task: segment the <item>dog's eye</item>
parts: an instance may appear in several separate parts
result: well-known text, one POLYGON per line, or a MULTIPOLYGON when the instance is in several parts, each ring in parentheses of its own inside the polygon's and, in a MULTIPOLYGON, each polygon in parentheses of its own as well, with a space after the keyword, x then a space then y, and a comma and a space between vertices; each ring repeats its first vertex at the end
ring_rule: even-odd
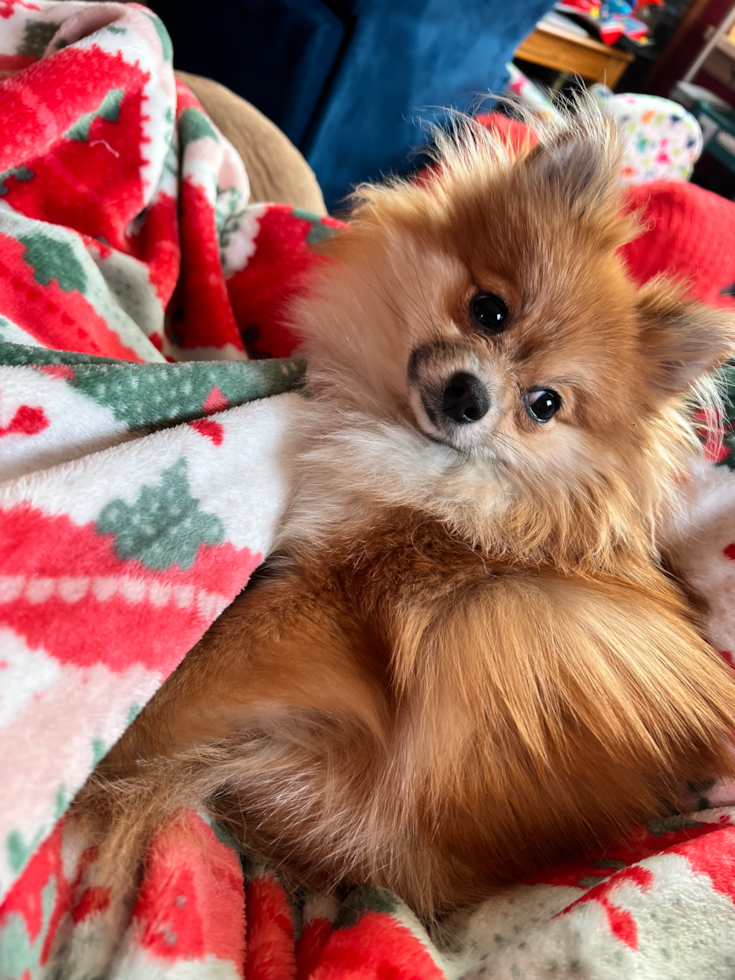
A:
POLYGON ((527 410, 529 414, 535 421, 543 423, 548 422, 559 410, 561 406, 561 398, 557 392, 551 389, 531 389, 525 393, 525 401, 527 410))
POLYGON ((483 331, 489 334, 496 334, 502 332, 505 328, 505 322, 509 313, 507 305, 501 297, 491 293, 480 293, 471 300, 470 307, 471 316, 483 331))

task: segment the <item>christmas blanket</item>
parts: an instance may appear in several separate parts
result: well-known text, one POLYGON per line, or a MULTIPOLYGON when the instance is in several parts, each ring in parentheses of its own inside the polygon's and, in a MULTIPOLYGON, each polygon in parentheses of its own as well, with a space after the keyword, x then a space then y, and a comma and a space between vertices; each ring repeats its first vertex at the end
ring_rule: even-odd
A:
MULTIPOLYGON (((111 935, 105 912, 110 897, 94 883, 95 853, 64 813, 89 772, 267 554, 289 488, 278 461, 295 417, 309 408, 297 391, 304 365, 290 358, 293 342, 282 320, 284 304, 317 261, 308 246, 337 225, 278 205, 250 204, 243 165, 189 92, 174 80, 168 35, 154 14, 135 4, 0 0, 0 839, 0 980, 71 978, 130 980, 431 980, 469 978, 731 978, 735 973, 735 816, 726 787, 695 787, 699 811, 642 829, 625 845, 552 870, 428 931, 395 896, 372 888, 359 889, 340 904, 318 892, 288 898, 274 870, 254 865, 219 828, 192 812, 152 843, 144 879, 121 937, 111 935)), ((678 555, 691 582, 711 599, 710 636, 722 651, 735 650, 735 478, 730 467, 735 438, 724 419, 724 443, 711 441, 690 482, 688 529, 678 555)), ((713 218, 713 234, 735 227, 730 211, 713 218)), ((649 242, 644 255, 674 254, 649 242)))

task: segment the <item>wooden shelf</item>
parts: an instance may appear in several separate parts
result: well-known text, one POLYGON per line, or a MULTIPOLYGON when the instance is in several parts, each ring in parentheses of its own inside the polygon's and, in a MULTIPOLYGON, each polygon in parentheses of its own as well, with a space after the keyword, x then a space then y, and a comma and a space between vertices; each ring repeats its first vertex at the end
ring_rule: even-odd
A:
POLYGON ((581 36, 554 24, 548 24, 541 21, 517 49, 514 56, 536 64, 561 72, 578 75, 585 80, 603 83, 613 89, 626 67, 635 59, 630 53, 603 44, 587 36, 581 36))

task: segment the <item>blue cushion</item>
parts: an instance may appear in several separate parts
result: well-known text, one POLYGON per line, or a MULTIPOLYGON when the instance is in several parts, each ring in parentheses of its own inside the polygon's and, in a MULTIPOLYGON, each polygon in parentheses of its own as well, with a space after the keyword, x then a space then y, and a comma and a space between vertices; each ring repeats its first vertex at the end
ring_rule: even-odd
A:
POLYGON ((473 108, 487 93, 503 91, 506 78, 505 66, 522 40, 553 5, 552 0, 284 0, 209 0, 204 8, 174 0, 153 0, 154 9, 162 16, 173 38, 176 67, 217 79, 262 110, 298 145, 315 171, 328 206, 333 209, 357 182, 378 177, 385 171, 403 172, 412 166, 412 150, 425 139, 418 117, 436 116, 435 107, 473 108))
POLYGON ((411 149, 423 141, 419 118, 433 115, 431 107, 449 106, 467 111, 489 92, 502 93, 506 79, 505 66, 522 40, 530 33, 540 18, 554 5, 546 0, 372 0, 360 4, 355 28, 319 120, 305 153, 319 180, 328 206, 332 209, 355 182, 375 178, 385 171, 403 172, 411 166, 411 149))
POLYGON ((176 68, 214 79, 248 100, 276 124, 297 146, 301 144, 345 38, 345 23, 320 0, 209 0, 203 5, 172 0, 154 0, 149 5, 161 16, 172 38, 176 68))

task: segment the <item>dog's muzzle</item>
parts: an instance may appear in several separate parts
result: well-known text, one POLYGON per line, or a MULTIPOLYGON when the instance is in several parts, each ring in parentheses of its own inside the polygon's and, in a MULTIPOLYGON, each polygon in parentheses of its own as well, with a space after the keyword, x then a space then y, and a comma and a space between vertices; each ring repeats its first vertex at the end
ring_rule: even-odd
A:
POLYGON ((490 399, 485 385, 475 376, 466 372, 459 372, 450 379, 442 394, 441 413, 446 417, 460 424, 472 424, 483 418, 488 412, 490 405, 490 399))
POLYGON ((408 366, 408 380, 412 404, 419 426, 425 434, 454 445, 459 438, 463 443, 475 424, 485 418, 492 406, 491 390, 481 371, 476 370, 479 361, 473 351, 458 344, 435 343, 423 345, 412 352, 408 366))

